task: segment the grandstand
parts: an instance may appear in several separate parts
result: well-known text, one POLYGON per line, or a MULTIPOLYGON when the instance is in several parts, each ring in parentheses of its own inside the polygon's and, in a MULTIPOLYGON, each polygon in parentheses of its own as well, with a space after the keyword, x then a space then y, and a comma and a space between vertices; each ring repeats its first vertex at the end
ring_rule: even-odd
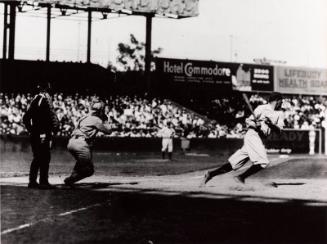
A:
MULTIPOLYGON (((176 138, 181 137, 186 130, 188 139, 201 138, 213 139, 226 138, 242 138, 246 130, 245 119, 249 114, 240 96, 235 95, 233 98, 219 97, 207 103, 202 103, 198 101, 188 102, 187 108, 171 100, 155 97, 132 95, 110 95, 100 96, 96 93, 88 94, 82 94, 53 93, 53 105, 60 122, 60 129, 57 136, 69 137, 79 118, 89 113, 91 101, 95 98, 101 98, 106 103, 106 113, 110 121, 116 129, 109 135, 105 135, 114 138, 120 137, 133 138, 158 138, 158 132, 168 121, 172 122, 177 133, 176 138), (207 112, 200 115, 202 110, 207 112)), ((312 130, 317 130, 316 151, 321 153, 324 143, 323 124, 326 119, 326 112, 327 102, 326 97, 312 96, 299 96, 289 95, 284 97, 287 105, 284 109, 285 128, 305 132, 312 130)), ((0 132, 1 136, 26 136, 27 132, 23 125, 22 118, 32 97, 31 93, 0 93, 1 122, 0 132)), ((254 94, 250 98, 253 107, 266 102, 265 95, 254 94)), ((302 136, 298 140, 303 142, 305 146, 301 150, 309 150, 308 142, 302 141, 302 136)), ((294 147, 290 151, 298 152, 300 143, 289 147, 294 147)), ((288 147, 293 142, 287 141, 282 145, 288 147)))
MULTIPOLYGON (((88 111, 88 107, 92 96, 99 96, 106 101, 108 115, 118 129, 110 136, 156 137, 156 133, 161 126, 168 121, 172 121, 178 130, 189 128, 192 132, 190 137, 213 137, 218 138, 222 136, 241 137, 245 127, 244 122, 249 113, 242 98, 240 88, 232 89, 233 78, 241 82, 239 72, 240 66, 236 63, 209 63, 192 61, 205 66, 215 65, 232 71, 232 75, 221 77, 207 74, 191 77, 193 81, 206 79, 207 82, 181 82, 175 81, 176 77, 172 77, 162 72, 160 66, 163 59, 159 59, 157 69, 152 75, 152 89, 148 90, 144 73, 140 72, 118 72, 114 73, 98 65, 83 63, 32 61, 15 60, 17 61, 2 60, 0 64, 3 70, 2 75, 1 113, 2 119, 1 134, 22 134, 26 132, 20 120, 26 109, 27 105, 31 99, 35 82, 41 80, 50 81, 54 86, 53 104, 61 121, 61 129, 58 135, 67 136, 72 131, 77 120, 88 111), (224 79, 229 82, 222 90, 218 79, 224 79), (207 122, 211 125, 214 120, 214 125, 207 126, 207 122), (211 89, 211 94, 206 93, 211 89)), ((315 94, 284 94, 288 107, 283 107, 286 128, 307 130, 311 128, 320 129, 326 118, 327 96, 315 94)), ((249 73, 250 98, 253 107, 266 102, 267 92, 259 86, 264 91, 256 90, 254 73, 249 73)), ((247 72, 254 72, 259 67, 270 71, 271 67, 247 64, 247 72)), ((268 75, 265 79, 271 83, 276 82, 268 75)), ((178 73, 178 79, 189 77, 178 73)), ((178 62, 169 58, 170 62, 178 62)), ((182 64, 183 60, 177 61, 182 64)))

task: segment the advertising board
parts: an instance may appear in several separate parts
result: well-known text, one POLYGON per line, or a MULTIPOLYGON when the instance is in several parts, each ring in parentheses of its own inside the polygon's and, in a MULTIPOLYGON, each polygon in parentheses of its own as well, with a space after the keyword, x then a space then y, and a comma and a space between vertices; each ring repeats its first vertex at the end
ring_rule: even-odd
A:
POLYGON ((302 68, 296 67, 292 67, 276 66, 275 69, 275 90, 282 93, 293 94, 323 95, 327 95, 327 70, 325 69, 302 68))

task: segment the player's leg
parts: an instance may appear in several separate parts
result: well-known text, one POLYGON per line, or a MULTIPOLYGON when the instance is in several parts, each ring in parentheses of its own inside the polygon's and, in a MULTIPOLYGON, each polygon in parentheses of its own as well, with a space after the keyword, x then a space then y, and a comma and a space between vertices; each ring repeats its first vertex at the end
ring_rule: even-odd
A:
POLYGON ((40 188, 43 189, 52 189, 56 188, 56 187, 50 184, 48 180, 49 176, 49 166, 51 158, 50 146, 49 142, 46 142, 41 145, 42 150, 42 160, 40 166, 40 188))
POLYGON ((168 147, 168 140, 165 138, 163 138, 162 141, 162 151, 161 149, 162 155, 162 159, 165 159, 165 152, 167 151, 168 147))
POLYGON ((226 163, 220 167, 210 171, 207 171, 201 183, 201 186, 203 186, 213 178, 218 175, 224 174, 230 172, 232 169, 232 167, 230 163, 226 163))
POLYGON ((37 183, 37 179, 39 168, 38 158, 34 157, 31 163, 30 167, 29 176, 29 180, 28 187, 31 188, 38 188, 39 186, 38 181, 37 183))
POLYGON ((245 179, 254 174, 255 174, 263 169, 265 169, 259 164, 255 164, 257 165, 253 165, 248 169, 240 175, 236 176, 235 179, 237 182, 245 184, 243 183, 245 183, 245 179))
POLYGON ((37 179, 38 173, 40 166, 40 161, 41 155, 40 157, 41 152, 40 150, 39 136, 32 136, 31 139, 31 146, 33 154, 33 159, 30 166, 29 177, 29 182, 28 187, 31 188, 38 188, 39 186, 38 182, 37 184, 37 179))
POLYGON ((92 161, 92 154, 90 149, 87 143, 84 141, 80 139, 75 140, 71 139, 67 147, 70 152, 76 160, 76 163, 72 172, 70 176, 66 178, 65 179, 64 181, 66 185, 72 185, 76 182, 80 180, 90 176, 94 174, 94 169, 92 161))
POLYGON ((79 147, 77 139, 71 138, 68 143, 67 148, 68 152, 69 151, 76 161, 72 172, 70 176, 65 178, 64 180, 65 184, 71 179, 69 178, 75 176, 76 178, 77 174, 76 168, 78 168, 78 163, 79 157, 78 155, 79 147))
POLYGON ((207 172, 204 177, 202 181, 201 186, 203 186, 209 181, 213 178, 218 175, 224 174, 241 167, 247 162, 249 157, 248 158, 247 150, 246 152, 244 145, 242 148, 238 150, 229 158, 227 163, 226 163, 220 167, 213 170, 207 172))
POLYGON ((65 184, 71 186, 75 183, 85 178, 92 176, 94 173, 94 167, 92 162, 90 161, 77 161, 73 171, 69 177, 68 177, 64 180, 65 184))
POLYGON ((251 134, 245 138, 245 147, 249 155, 250 160, 253 162, 253 165, 248 169, 244 172, 238 176, 235 177, 236 180, 241 183, 245 183, 245 181, 248 177, 257 173, 263 169, 266 168, 269 163, 269 161, 267 155, 266 150, 260 137, 256 134, 251 134))
POLYGON ((79 164, 79 168, 77 170, 80 176, 78 180, 84 179, 84 178, 92 176, 94 173, 94 166, 92 160, 92 152, 88 146, 84 148, 83 154, 84 155, 80 156, 79 164))
POLYGON ((169 160, 172 160, 173 146, 173 139, 169 139, 168 144, 168 154, 169 160))

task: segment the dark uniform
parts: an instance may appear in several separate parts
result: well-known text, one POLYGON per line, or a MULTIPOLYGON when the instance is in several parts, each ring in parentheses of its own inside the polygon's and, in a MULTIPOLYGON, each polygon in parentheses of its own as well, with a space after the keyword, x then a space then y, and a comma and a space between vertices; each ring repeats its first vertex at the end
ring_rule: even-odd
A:
POLYGON ((28 109, 23 118, 23 121, 26 127, 30 134, 31 145, 33 154, 33 159, 30 166, 29 183, 28 188, 37 188, 48 189, 55 188, 48 183, 49 164, 51 159, 51 155, 50 151, 51 147, 52 134, 58 130, 59 126, 59 122, 53 108, 50 95, 43 88, 33 99, 28 109), (40 171, 39 184, 37 182, 38 171, 40 171))

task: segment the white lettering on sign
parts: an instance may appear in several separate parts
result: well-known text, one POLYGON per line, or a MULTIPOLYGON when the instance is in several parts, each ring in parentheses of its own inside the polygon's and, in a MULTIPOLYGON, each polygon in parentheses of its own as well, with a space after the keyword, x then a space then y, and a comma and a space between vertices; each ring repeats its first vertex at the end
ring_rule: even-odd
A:
POLYGON ((199 75, 218 76, 225 76, 229 77, 231 76, 231 72, 230 68, 219 68, 217 64, 213 67, 206 67, 194 66, 192 62, 187 62, 184 67, 183 61, 178 64, 172 64, 168 61, 164 61, 163 70, 166 73, 180 74, 184 73, 187 76, 191 77, 195 75, 199 75))
POLYGON ((228 68, 219 68, 217 64, 216 64, 214 68, 212 67, 205 67, 193 66, 193 64, 194 63, 190 62, 185 65, 184 72, 186 75, 190 77, 194 75, 208 75, 221 76, 225 76, 230 77, 231 75, 231 70, 228 68))
POLYGON ((169 61, 165 61, 164 64, 164 72, 169 73, 174 73, 179 74, 183 73, 183 65, 182 61, 178 66, 177 64, 171 65, 169 61))
POLYGON ((270 70, 266 69, 255 68, 254 71, 253 77, 256 79, 269 79, 269 71, 270 70))

